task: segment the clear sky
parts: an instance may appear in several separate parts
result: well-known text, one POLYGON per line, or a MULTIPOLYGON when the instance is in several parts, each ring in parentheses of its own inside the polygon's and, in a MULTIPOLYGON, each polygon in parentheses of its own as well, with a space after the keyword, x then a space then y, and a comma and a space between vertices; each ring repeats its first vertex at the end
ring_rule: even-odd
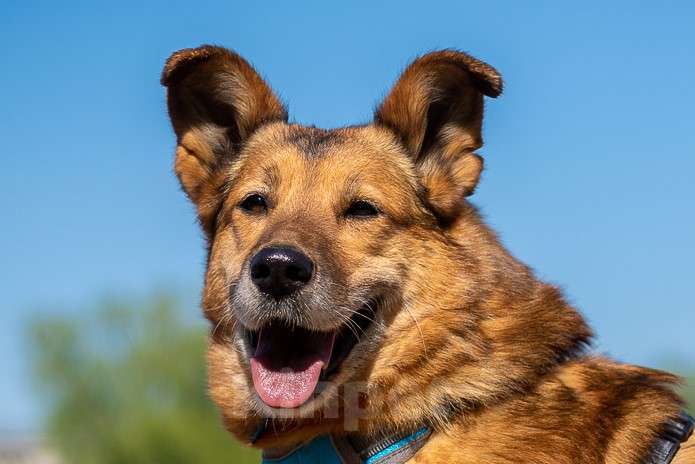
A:
POLYGON ((165 58, 174 50, 210 42, 234 48, 249 59, 288 103, 292 120, 329 127, 369 121, 372 109, 410 59, 426 50, 457 47, 496 66, 505 78, 505 95, 488 103, 485 126, 486 172, 474 199, 508 247, 546 279, 561 285, 597 330, 597 348, 626 361, 654 365, 675 356, 695 365, 695 270, 695 2, 560 2, 497 2, 425 1, 278 3, 184 1, 130 2, 40 2, 5 0, 0 7, 0 137, 2 142, 0 184, 2 272, 0 282, 0 430, 35 428, 39 410, 27 377, 24 326, 34 312, 88 311, 91 303, 106 293, 145 296, 155 288, 175 288, 191 302, 189 312, 194 315, 203 268, 203 243, 192 213, 171 172, 174 139, 166 116, 164 92, 157 81, 165 58))

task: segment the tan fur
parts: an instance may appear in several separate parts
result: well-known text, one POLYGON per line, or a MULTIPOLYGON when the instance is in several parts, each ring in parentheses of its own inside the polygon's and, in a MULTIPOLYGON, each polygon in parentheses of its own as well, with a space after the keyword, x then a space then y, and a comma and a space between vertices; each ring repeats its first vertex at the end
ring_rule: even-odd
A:
POLYGON ((693 434, 687 442, 682 445, 681 449, 673 460, 673 464, 687 464, 695 462, 695 434, 693 434))
MULTIPOLYGON (((671 388, 677 378, 659 371, 620 364, 584 353, 592 334, 579 313, 568 305, 557 288, 542 282, 505 250, 465 197, 473 193, 484 164, 475 152, 482 144, 483 95, 498 96, 503 85, 495 69, 461 52, 448 50, 425 55, 407 69, 377 111, 374 124, 328 131, 286 123, 287 113, 268 87, 245 61, 232 52, 214 46, 176 52, 167 63, 162 80, 169 90, 169 110, 178 140, 175 169, 184 189, 196 206, 210 246, 202 308, 212 327, 208 355, 210 393, 222 412, 226 427, 240 440, 248 443, 260 424, 270 417, 272 427, 253 446, 278 449, 291 446, 324 433, 342 433, 356 429, 365 434, 386 430, 406 430, 427 422, 436 432, 413 460, 420 463, 478 462, 493 463, 637 463, 645 456, 665 421, 679 412, 680 401, 671 388), (262 247, 276 242, 299 247, 319 265, 320 278, 306 297, 306 318, 316 330, 331 330, 367 299, 378 295, 381 301, 374 320, 324 391, 289 415, 268 408, 257 398, 250 379, 247 350, 240 338, 240 322, 254 324, 265 316, 255 313, 244 293, 249 258, 262 247), (370 199, 382 213, 373 219, 348 219, 343 213, 354 199, 370 199), (264 215, 249 215, 237 207, 249 192, 262 192, 270 205, 264 215)), ((690 444, 676 462, 695 462, 690 444)))

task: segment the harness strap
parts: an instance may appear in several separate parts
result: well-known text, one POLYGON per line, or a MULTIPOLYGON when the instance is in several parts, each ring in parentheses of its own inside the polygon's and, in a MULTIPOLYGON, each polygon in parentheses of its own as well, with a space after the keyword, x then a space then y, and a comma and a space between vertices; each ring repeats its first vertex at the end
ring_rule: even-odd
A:
POLYGON ((682 443, 686 442, 691 435, 695 424, 695 420, 687 413, 681 412, 677 418, 669 419, 664 426, 659 436, 653 445, 651 452, 646 464, 668 464, 672 462, 682 443))
POLYGON ((409 433, 404 433, 385 436, 370 440, 358 435, 348 435, 346 438, 362 463, 367 464, 396 464, 405 462, 413 456, 426 442, 429 438, 432 432, 431 428, 427 426, 423 426, 413 432, 409 433))

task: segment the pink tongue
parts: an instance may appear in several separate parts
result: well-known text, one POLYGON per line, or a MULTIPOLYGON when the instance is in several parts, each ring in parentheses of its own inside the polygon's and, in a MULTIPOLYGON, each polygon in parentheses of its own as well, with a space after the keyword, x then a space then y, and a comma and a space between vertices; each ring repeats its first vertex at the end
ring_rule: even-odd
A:
POLYGON ((256 391, 263 402, 272 407, 281 408, 294 408, 300 406, 310 398, 316 387, 323 367, 329 362, 336 333, 311 332, 301 329, 292 330, 285 327, 268 327, 260 331, 258 338, 258 343, 255 354, 250 360, 253 381, 256 391))

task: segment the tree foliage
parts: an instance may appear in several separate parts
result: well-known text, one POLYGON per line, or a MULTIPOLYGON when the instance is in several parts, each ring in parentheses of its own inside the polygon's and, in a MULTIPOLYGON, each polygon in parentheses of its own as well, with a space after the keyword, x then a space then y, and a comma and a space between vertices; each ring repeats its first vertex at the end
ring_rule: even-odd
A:
MULTIPOLYGON (((112 301, 98 306, 95 311, 75 315, 39 319, 31 325, 31 339, 35 374, 47 404, 46 429, 49 438, 68 463, 93 464, 181 464, 259 463, 259 454, 237 445, 222 427, 217 412, 206 394, 204 355, 205 345, 205 330, 199 325, 184 323, 171 298, 160 297, 139 306, 112 301)), ((695 414, 695 377, 690 377, 682 390, 691 414, 695 414)))
POLYGON ((142 305, 133 305, 111 302, 100 305, 96 311, 74 315, 39 319, 32 324, 31 337, 36 377, 47 405, 46 430, 49 439, 69 463, 91 464, 216 463, 258 463, 258 454, 239 446, 223 428, 219 417, 206 392, 204 356, 205 336, 203 326, 183 323, 171 299, 157 298, 142 305))

